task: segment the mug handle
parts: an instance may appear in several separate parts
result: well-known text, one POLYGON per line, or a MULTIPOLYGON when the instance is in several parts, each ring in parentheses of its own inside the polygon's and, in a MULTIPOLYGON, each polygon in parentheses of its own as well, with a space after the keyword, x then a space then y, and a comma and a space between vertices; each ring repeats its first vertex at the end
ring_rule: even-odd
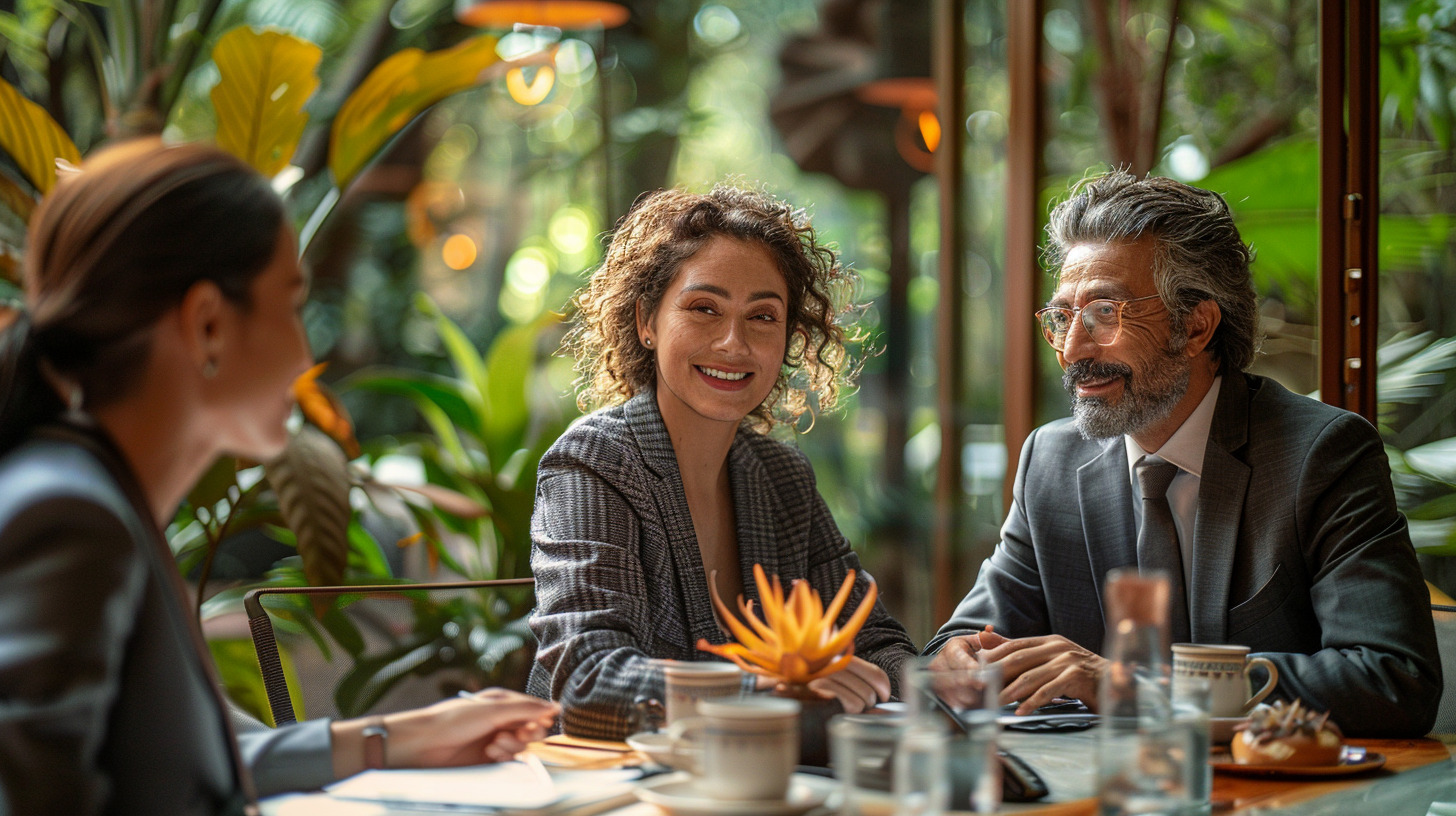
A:
POLYGON ((1247 701, 1243 707, 1245 713, 1266 698, 1276 687, 1279 677, 1278 669, 1271 661, 1262 657, 1254 657, 1249 659, 1244 668, 1245 678, 1255 666, 1262 666, 1268 674, 1268 679, 1262 688, 1247 701))
POLYGON ((667 730, 672 755, 677 766, 689 769, 692 775, 701 776, 702 749, 692 750, 687 747, 690 743, 701 742, 701 735, 706 726, 706 717, 693 717, 679 720, 671 725, 667 730))

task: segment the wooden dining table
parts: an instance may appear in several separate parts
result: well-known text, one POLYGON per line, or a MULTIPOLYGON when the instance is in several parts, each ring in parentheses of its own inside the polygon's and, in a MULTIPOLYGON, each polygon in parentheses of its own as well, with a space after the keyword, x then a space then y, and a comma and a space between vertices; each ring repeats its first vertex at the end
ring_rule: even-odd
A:
MULTIPOLYGON (((1353 739, 1347 743, 1384 756, 1384 766, 1357 775, 1328 777, 1261 777, 1214 772, 1211 798, 1213 814, 1278 814, 1282 816, 1344 816, 1348 814, 1379 816, 1456 816, 1456 745, 1433 739, 1371 740, 1353 739)), ((1001 747, 1015 752, 1038 772, 1050 789, 1048 797, 1036 803, 1004 804, 999 812, 1021 816, 1092 816, 1098 812, 1095 791, 1096 730, 1052 734, 1005 731, 1000 736, 1001 747)), ((387 807, 354 811, 317 809, 340 806, 324 793, 279 798, 262 804, 265 816, 291 816, 324 812, 367 813, 372 816, 421 813, 417 810, 387 807)), ((642 802, 617 803, 609 809, 591 809, 591 816, 664 816, 657 807, 642 802)), ((587 767, 613 767, 595 763, 611 749, 627 752, 625 743, 600 743, 577 751, 587 767)), ((556 738, 545 756, 560 758, 563 749, 570 750, 570 738, 556 738)), ((828 811, 820 808, 819 816, 828 816, 828 811)))
MULTIPOLYGON (((1382 784, 1400 793, 1411 804, 1410 813, 1422 816, 1429 811, 1425 805, 1448 796, 1456 814, 1456 765, 1452 761, 1454 746, 1435 739, 1351 739, 1346 742, 1386 758, 1383 767, 1350 776, 1259 776, 1214 772, 1211 797, 1214 814, 1249 812, 1320 813, 1319 803, 1359 794, 1382 784)), ((1002 746, 1017 753, 1038 771, 1052 791, 1044 802, 1003 806, 1003 812, 1041 816, 1088 816, 1097 812, 1095 796, 1095 729, 1068 734, 1032 734, 1004 732, 1001 739, 1002 746)), ((1373 810, 1353 806, 1326 812, 1394 816, 1408 811, 1373 810)), ((1214 761, 1227 760, 1227 754, 1215 749, 1214 761)))

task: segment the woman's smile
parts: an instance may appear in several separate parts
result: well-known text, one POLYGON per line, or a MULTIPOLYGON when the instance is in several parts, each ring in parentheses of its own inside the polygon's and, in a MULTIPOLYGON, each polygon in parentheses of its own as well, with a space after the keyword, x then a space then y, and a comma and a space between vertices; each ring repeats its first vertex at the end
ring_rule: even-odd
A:
POLYGON ((751 372, 743 371, 734 372, 706 366, 694 366, 712 386, 729 390, 736 390, 749 385, 748 381, 752 376, 751 372))

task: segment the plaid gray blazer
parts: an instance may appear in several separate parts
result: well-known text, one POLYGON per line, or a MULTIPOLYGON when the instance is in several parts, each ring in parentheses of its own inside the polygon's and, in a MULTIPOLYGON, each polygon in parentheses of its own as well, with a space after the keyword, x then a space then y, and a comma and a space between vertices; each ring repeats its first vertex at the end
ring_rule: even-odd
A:
MULTIPOLYGON (((564 730, 578 736, 619 739, 636 728, 635 698, 643 694, 662 699, 661 679, 649 667, 648 658, 717 659, 694 648, 699 637, 718 644, 728 640, 716 621, 674 450, 651 390, 625 403, 581 418, 558 440, 541 460, 532 529, 537 607, 529 622, 540 643, 528 690, 562 703, 564 730)), ((746 597, 758 599, 751 572, 754 562, 785 580, 806 578, 827 600, 853 568, 857 584, 840 620, 846 619, 868 587, 867 577, 817 491, 811 465, 796 448, 742 428, 728 453, 746 597)), ((896 682, 902 661, 917 653, 903 627, 878 603, 856 640, 856 654, 878 665, 896 682)))

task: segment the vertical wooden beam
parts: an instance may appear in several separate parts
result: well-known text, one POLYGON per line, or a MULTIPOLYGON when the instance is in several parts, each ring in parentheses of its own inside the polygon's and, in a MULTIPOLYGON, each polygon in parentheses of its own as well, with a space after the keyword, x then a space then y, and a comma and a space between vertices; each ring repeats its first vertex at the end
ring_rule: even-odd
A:
POLYGON ((1344 206, 1346 185, 1345 74, 1345 2, 1320 3, 1318 14, 1318 144, 1319 182, 1317 214, 1319 235, 1319 344, 1318 367, 1321 398, 1329 405, 1345 405, 1344 366, 1344 206))
POLYGON ((1379 201, 1378 174, 1379 152, 1379 29, 1378 0, 1350 0, 1347 33, 1348 50, 1348 87, 1347 194, 1345 212, 1346 319, 1344 376, 1347 398, 1345 407, 1362 415, 1373 424, 1376 420, 1376 360, 1378 257, 1378 223, 1379 201), (1361 270, 1357 276, 1350 270, 1361 270))
POLYGON ((948 621, 958 600, 956 558, 961 531, 964 499, 961 458, 964 419, 962 405, 965 376, 963 309, 965 237, 963 156, 965 145, 964 73, 965 64, 964 0, 936 0, 933 42, 934 70, 942 135, 935 164, 940 210, 940 235, 938 277, 940 295, 937 310, 937 410, 940 429, 940 450, 934 499, 934 525, 932 547, 932 615, 935 622, 948 621))
POLYGON ((1361 414, 1374 423, 1376 417, 1375 355, 1378 269, 1377 256, 1379 126, 1378 121, 1378 3, 1374 0, 1347 0, 1320 4, 1319 41, 1319 229, 1320 309, 1319 380, 1322 400, 1361 414))
POLYGON ((1004 294, 1006 344, 1003 373, 1003 418, 1008 470, 1003 490, 1004 507, 1010 508, 1013 476, 1023 442, 1035 427, 1037 399, 1037 354, 1041 341, 1031 315, 1040 304, 1039 279, 1041 272, 1037 258, 1039 216, 1038 197, 1042 174, 1042 149, 1045 139, 1042 110, 1043 90, 1041 81, 1043 0, 1011 0, 1007 4, 1009 111, 1007 154, 1006 235, 1004 294))

